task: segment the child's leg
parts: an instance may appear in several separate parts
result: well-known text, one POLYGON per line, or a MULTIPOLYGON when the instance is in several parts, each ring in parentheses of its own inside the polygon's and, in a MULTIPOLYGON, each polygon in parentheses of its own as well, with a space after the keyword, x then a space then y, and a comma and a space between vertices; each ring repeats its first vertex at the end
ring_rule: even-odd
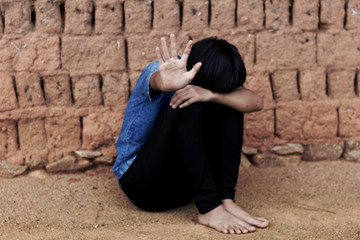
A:
POLYGON ((139 207, 146 210, 164 210, 185 204, 195 197, 197 207, 201 213, 205 213, 222 204, 220 195, 213 177, 204 142, 203 122, 204 104, 200 103, 196 103, 183 109, 172 109, 168 107, 162 112, 149 137, 139 152, 136 159, 120 181, 124 191, 133 202, 139 207))

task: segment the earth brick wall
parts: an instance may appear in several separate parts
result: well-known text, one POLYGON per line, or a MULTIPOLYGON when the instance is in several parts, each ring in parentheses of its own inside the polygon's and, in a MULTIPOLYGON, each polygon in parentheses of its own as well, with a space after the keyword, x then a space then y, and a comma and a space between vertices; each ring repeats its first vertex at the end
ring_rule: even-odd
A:
MULTIPOLYGON (((262 111, 245 115, 244 153, 258 166, 277 166, 298 164, 298 160, 342 159, 360 161, 360 143, 360 111, 359 84, 360 56, 360 4, 358 0, 201 0, 197 1, 189 0, 0 0, 0 162, 0 174, 6 168, 12 171, 21 167, 21 171, 45 167, 50 172, 52 164, 57 163, 55 170, 77 170, 93 166, 95 161, 85 162, 71 158, 76 150, 96 151, 107 157, 109 165, 116 155, 114 146, 121 127, 125 107, 132 90, 141 72, 151 61, 156 60, 155 49, 160 37, 176 33, 180 55, 188 39, 196 41, 205 37, 214 36, 226 39, 237 47, 245 62, 248 74, 246 85, 264 98, 265 106, 262 111), (283 149, 289 157, 284 157, 283 149), (288 149, 296 145, 293 151, 288 149)), ((13 176, 7 172, 4 176, 13 176)))

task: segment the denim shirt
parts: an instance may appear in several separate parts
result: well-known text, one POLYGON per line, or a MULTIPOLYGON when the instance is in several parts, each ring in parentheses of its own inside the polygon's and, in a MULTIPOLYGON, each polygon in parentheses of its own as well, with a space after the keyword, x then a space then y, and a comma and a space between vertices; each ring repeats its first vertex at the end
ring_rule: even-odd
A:
POLYGON ((113 171, 118 181, 128 169, 135 159, 139 150, 145 142, 151 131, 160 112, 168 105, 173 94, 173 92, 161 92, 151 99, 150 94, 150 86, 149 84, 151 75, 159 69, 158 60, 148 65, 142 73, 139 78, 131 95, 126 108, 122 126, 116 145, 117 157, 113 167, 113 171))

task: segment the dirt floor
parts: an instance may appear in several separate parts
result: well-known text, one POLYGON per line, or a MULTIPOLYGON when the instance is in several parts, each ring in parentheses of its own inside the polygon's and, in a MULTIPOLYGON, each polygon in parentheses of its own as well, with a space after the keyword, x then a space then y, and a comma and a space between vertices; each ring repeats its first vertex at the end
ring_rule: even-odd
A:
POLYGON ((228 235, 219 233, 195 222, 196 210, 192 203, 184 207, 161 213, 150 213, 139 210, 130 202, 119 188, 110 168, 76 174, 50 175, 44 179, 28 176, 21 176, 14 179, 0 179, 0 239, 100 239, 149 240, 215 239, 334 239, 358 239, 360 228, 360 164, 341 161, 325 161, 313 163, 303 163, 297 167, 259 169, 254 167, 240 171, 236 198, 237 202, 250 212, 268 218, 271 222, 270 228, 243 235, 228 235))

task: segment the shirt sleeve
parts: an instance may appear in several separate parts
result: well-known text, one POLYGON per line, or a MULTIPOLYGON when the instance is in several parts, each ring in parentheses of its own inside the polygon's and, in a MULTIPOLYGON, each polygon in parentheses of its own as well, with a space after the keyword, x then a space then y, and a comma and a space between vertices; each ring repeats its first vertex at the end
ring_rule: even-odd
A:
POLYGON ((145 69, 140 76, 138 81, 141 81, 141 86, 143 90, 143 93, 149 101, 153 102, 157 102, 160 101, 164 94, 164 92, 159 92, 154 96, 152 97, 150 93, 150 79, 153 73, 154 73, 159 70, 159 65, 158 61, 156 61, 151 63, 145 68, 145 69))

